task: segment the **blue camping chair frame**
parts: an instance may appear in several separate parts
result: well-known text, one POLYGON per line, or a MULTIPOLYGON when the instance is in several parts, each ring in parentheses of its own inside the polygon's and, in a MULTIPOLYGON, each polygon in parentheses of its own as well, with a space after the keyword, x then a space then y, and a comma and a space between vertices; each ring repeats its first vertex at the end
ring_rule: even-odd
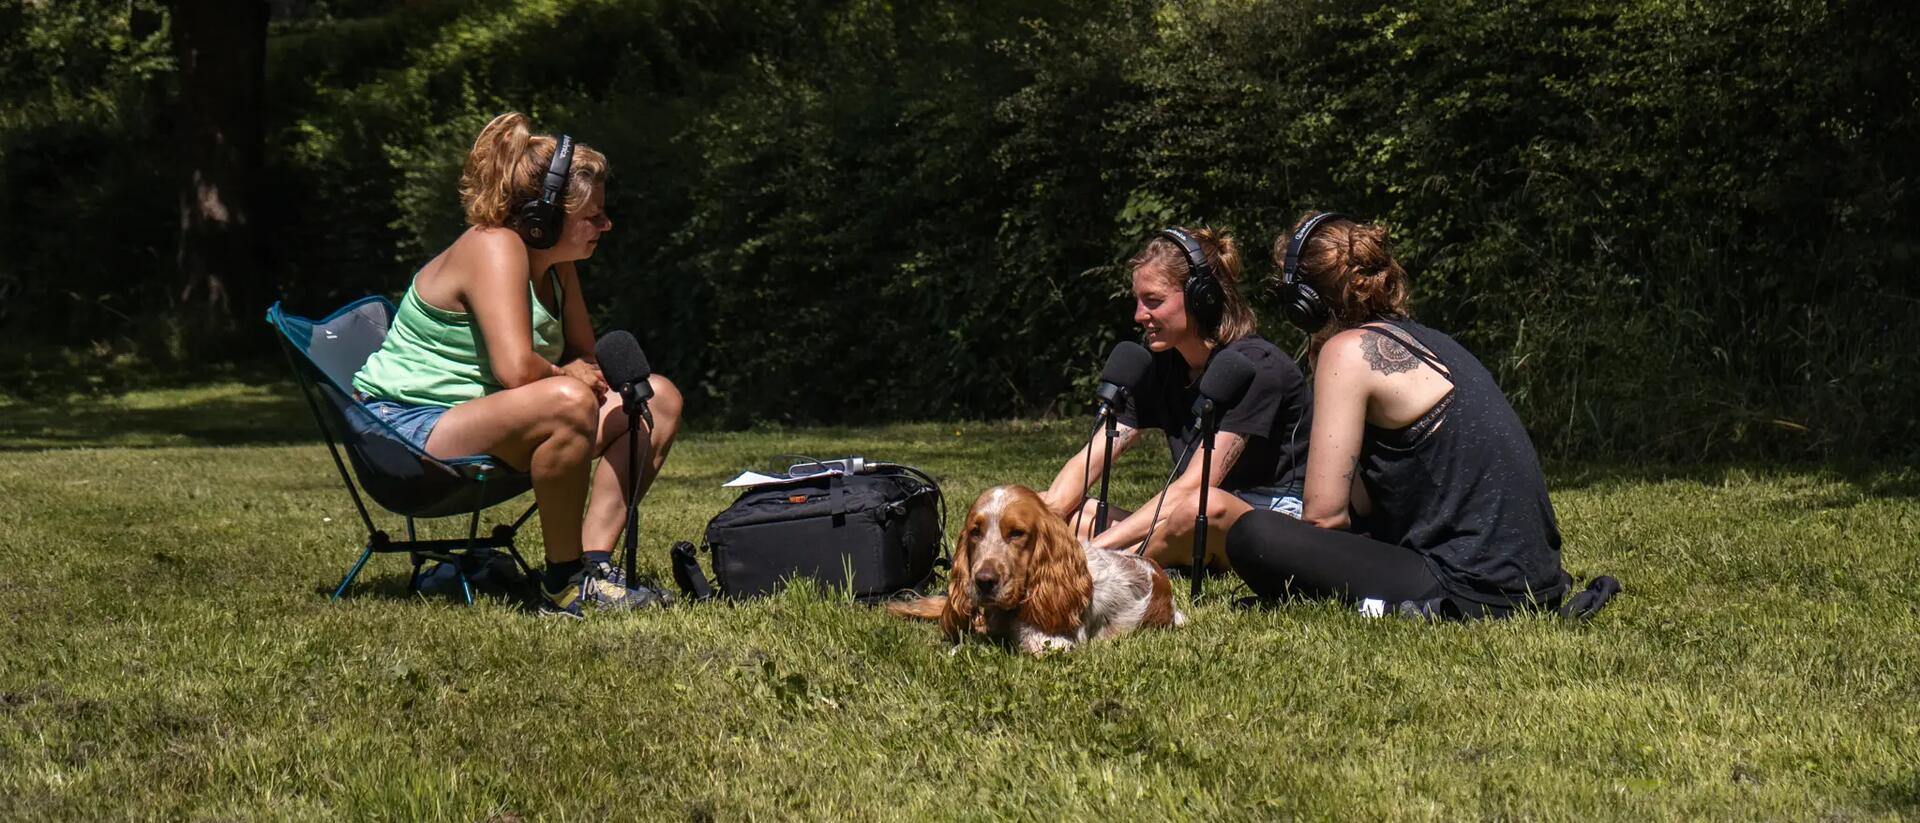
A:
POLYGON ((510 525, 496 525, 487 536, 478 534, 481 511, 530 491, 532 478, 488 454, 440 460, 415 447, 357 399, 351 387, 352 377, 382 344, 396 310, 390 300, 376 296, 357 300, 319 321, 286 314, 277 302, 269 309, 266 320, 275 327, 296 379, 369 535, 360 556, 334 590, 330 599, 339 599, 375 553, 407 553, 413 558, 408 591, 417 591, 425 560, 446 562, 456 570, 465 603, 473 603, 472 584, 462 560, 474 559, 476 552, 504 549, 530 580, 533 572, 514 545, 515 535, 538 507, 532 505, 510 525), (415 520, 469 514, 467 538, 416 540, 415 520), (362 490, 380 506, 406 519, 407 540, 397 541, 376 526, 362 497, 362 490))

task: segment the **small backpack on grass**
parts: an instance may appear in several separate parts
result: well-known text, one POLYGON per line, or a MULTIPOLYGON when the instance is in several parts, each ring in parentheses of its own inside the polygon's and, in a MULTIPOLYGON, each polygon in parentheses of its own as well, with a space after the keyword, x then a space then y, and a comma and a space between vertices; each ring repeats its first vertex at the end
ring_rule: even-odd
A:
MULTIPOLYGON (((917 468, 883 463, 866 463, 853 473, 838 471, 768 483, 749 488, 708 523, 703 537, 719 594, 734 600, 771 594, 793 579, 808 578, 827 590, 847 590, 856 598, 869 603, 926 585, 939 562, 943 540, 944 504, 938 484, 917 468)), ((683 543, 674 550, 674 574, 684 592, 695 600, 711 595, 691 546, 683 543)))

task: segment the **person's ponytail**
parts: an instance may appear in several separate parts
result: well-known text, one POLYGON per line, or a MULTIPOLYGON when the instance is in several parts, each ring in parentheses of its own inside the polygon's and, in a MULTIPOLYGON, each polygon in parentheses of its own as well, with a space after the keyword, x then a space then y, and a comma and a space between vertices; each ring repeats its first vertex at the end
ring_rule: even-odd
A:
POLYGON ((463 165, 460 187, 461 200, 468 223, 477 226, 501 226, 506 224, 514 204, 524 198, 522 191, 528 174, 524 173, 529 143, 533 140, 528 117, 518 112, 510 112, 496 117, 479 133, 463 165))
MULTIPOLYGON (((1302 246, 1297 274, 1323 297, 1336 324, 1350 327, 1383 317, 1409 317, 1409 276, 1391 253, 1387 229, 1379 224, 1362 224, 1343 217, 1324 222, 1302 246)), ((1314 213, 1309 213, 1274 242, 1275 264, 1282 264, 1288 239, 1314 213)))

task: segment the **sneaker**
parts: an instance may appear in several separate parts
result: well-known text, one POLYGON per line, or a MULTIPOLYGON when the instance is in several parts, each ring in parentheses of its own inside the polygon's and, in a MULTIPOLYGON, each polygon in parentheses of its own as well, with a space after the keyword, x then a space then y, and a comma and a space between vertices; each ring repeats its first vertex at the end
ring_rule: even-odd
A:
POLYGON ((598 577, 611 583, 616 586, 625 586, 627 582, 625 570, 606 561, 587 561, 586 568, 588 575, 598 577))
POLYGON ((583 617, 584 604, 590 603, 601 610, 622 610, 669 605, 672 599, 666 592, 644 586, 632 588, 617 585, 599 576, 583 571, 556 591, 547 589, 544 580, 541 586, 543 598, 540 611, 544 615, 576 619, 583 617))
POLYGON ((590 581, 596 579, 610 585, 612 589, 593 583, 589 584, 588 600, 604 607, 619 608, 628 608, 658 605, 671 606, 674 600, 669 592, 650 583, 637 581, 629 585, 627 575, 623 569, 604 561, 589 561, 586 566, 586 574, 590 581), (638 597, 638 602, 623 602, 638 597), (626 594, 616 594, 619 590, 626 594))

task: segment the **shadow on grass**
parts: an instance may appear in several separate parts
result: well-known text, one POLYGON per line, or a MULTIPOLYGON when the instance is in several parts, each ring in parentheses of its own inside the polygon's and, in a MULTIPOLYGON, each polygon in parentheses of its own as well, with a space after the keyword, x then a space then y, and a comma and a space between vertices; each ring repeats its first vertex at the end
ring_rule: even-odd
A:
POLYGON ((61 397, 44 396, 15 399, 0 407, 0 453, 65 448, 140 448, 194 446, 250 446, 304 444, 319 441, 319 434, 310 412, 290 381, 279 381, 151 392, 135 395, 136 403, 121 397, 72 394, 61 397))
MULTIPOLYGON (((394 601, 414 601, 460 605, 464 602, 456 586, 444 582, 427 581, 419 592, 409 588, 410 564, 404 558, 391 560, 392 570, 373 572, 371 564, 381 562, 376 557, 344 593, 339 602, 367 599, 394 601)), ((515 586, 492 583, 476 583, 473 588, 475 603, 494 601, 531 613, 538 609, 532 580, 525 580, 515 586)), ((329 600, 339 583, 339 578, 318 581, 310 590, 318 599, 329 600)), ((343 564, 339 571, 342 577, 350 566, 343 564)), ((434 564, 428 563, 422 571, 430 570, 434 564)))

